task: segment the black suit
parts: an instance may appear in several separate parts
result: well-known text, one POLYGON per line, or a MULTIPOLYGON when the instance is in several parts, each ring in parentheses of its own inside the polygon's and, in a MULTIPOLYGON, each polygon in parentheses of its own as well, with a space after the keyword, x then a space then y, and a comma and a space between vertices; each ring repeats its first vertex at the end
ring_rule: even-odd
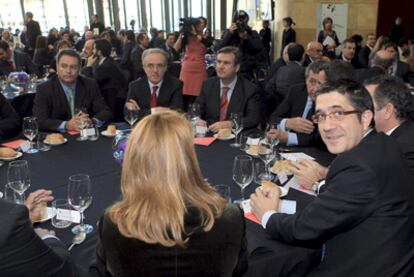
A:
POLYGON ((369 58, 371 51, 371 49, 367 46, 363 46, 365 47, 362 47, 358 54, 358 58, 360 63, 364 68, 368 68, 369 64, 369 58))
MULTIPOLYGON (((243 114, 243 125, 244 129, 248 129, 256 127, 259 123, 261 114, 260 111, 260 89, 251 82, 239 75, 228 105, 226 118, 229 118, 231 113, 239 112, 243 114)), ((201 92, 195 102, 200 105, 201 114, 201 118, 205 120, 209 125, 219 121, 220 115, 220 98, 221 96, 220 81, 219 77, 211 77, 203 82, 201 92)))
POLYGON ((141 77, 145 76, 145 72, 143 67, 142 56, 143 53, 145 49, 144 49, 139 45, 137 44, 133 49, 131 52, 131 61, 130 61, 132 65, 132 76, 133 80, 136 80, 141 77))
POLYGON ((4 59, 0 59, 0 76, 5 76, 7 77, 12 71, 12 64, 8 61, 4 59))
POLYGON ((322 277, 327 276, 361 276, 365 277, 374 276, 411 276, 414 271, 414 188, 408 167, 404 162, 404 158, 395 142, 383 133, 376 134, 373 130, 355 147, 341 154, 331 163, 326 180, 325 190, 301 212, 294 215, 289 215, 278 213, 272 215, 266 226, 266 232, 274 238, 289 243, 304 246, 320 247, 325 243, 325 250, 322 262, 310 276, 322 277))
POLYGON ((278 70, 282 67, 286 65, 286 63, 282 57, 281 57, 276 60, 276 61, 271 64, 270 68, 265 77, 265 83, 267 83, 271 78, 275 76, 278 70))
POLYGON ((11 105, 5 98, 1 93, 0 96, 0 139, 9 138, 15 136, 20 132, 21 128, 20 116, 18 114, 11 105))
POLYGON ((373 67, 367 68, 362 68, 356 69, 354 74, 356 81, 362 84, 365 80, 368 80, 376 76, 388 74, 380 67, 374 66, 373 67))
POLYGON ((55 276, 60 277, 71 276, 75 276, 71 265, 69 253, 61 242, 54 238, 49 238, 42 241, 40 237, 35 233, 29 220, 28 211, 25 206, 19 205, 0 199, 0 217, 2 222, 0 230, 0 276, 16 277, 35 276, 55 276))
POLYGON ((185 248, 179 246, 167 247, 157 244, 149 244, 138 239, 128 238, 122 235, 106 213, 99 223, 99 239, 97 247, 97 262, 90 269, 90 276, 110 276, 233 276, 242 276, 246 269, 245 256, 246 252, 245 229, 243 215, 240 209, 233 205, 228 205, 223 212, 222 216, 214 221, 214 225, 210 231, 205 232, 199 227, 200 221, 199 212, 190 208, 185 217, 185 224, 186 234, 191 234, 185 248))
POLYGON ((291 86, 305 82, 305 68, 297 62, 289 62, 286 66, 282 66, 272 78, 266 85, 265 89, 267 95, 274 95, 276 103, 276 108, 280 104, 287 95, 291 86))
MULTIPOLYGON (((350 63, 353 67, 354 69, 363 68, 362 64, 358 61, 358 57, 355 57, 351 59, 350 63)), ((341 53, 338 57, 337 55, 337 59, 344 61, 346 61, 343 58, 343 54, 341 53)))
MULTIPOLYGON (((37 92, 34 100, 33 115, 38 118, 39 130, 56 130, 63 121, 71 120, 71 113, 68 101, 57 74, 47 81, 37 86, 37 92)), ((107 106, 99 90, 97 83, 93 80, 82 76, 78 76, 76 86, 76 90, 74 102, 75 109, 77 107, 86 108, 90 117, 106 122, 112 120, 112 114, 110 110, 107 106)))
POLYGON ((37 36, 42 35, 41 32, 39 23, 37 21, 31 20, 31 21, 26 23, 26 29, 27 27, 26 34, 26 42, 28 43, 27 47, 30 48, 34 49, 36 45, 36 42, 37 36))
POLYGON ((412 71, 411 70, 410 65, 404 62, 398 61, 397 65, 397 69, 395 75, 395 76, 400 77, 404 82, 408 83, 412 86, 414 86, 414 72, 412 71))
MULTIPOLYGON (((298 117, 302 117, 304 111, 306 106, 308 96, 307 89, 305 84, 299 84, 291 87, 288 95, 271 116, 269 121, 279 124, 284 119, 298 117)), ((309 134, 301 133, 296 133, 298 140, 298 145, 323 145, 316 126, 313 133, 309 134)), ((314 107, 308 113, 306 117, 310 121, 313 114, 314 107)))
MULTIPOLYGON (((175 109, 183 109, 183 98, 182 94, 183 82, 169 75, 165 75, 158 94, 157 101, 157 106, 162 107, 167 107, 175 109)), ((130 83, 129 88, 127 100, 132 99, 136 101, 141 109, 145 110, 150 109, 151 95, 150 87, 148 81, 147 76, 144 77, 130 83)))
POLYGON ((411 171, 413 177, 414 175, 414 124, 411 120, 407 119, 398 127, 391 133, 391 137, 393 137, 397 142, 408 163, 408 165, 411 171))

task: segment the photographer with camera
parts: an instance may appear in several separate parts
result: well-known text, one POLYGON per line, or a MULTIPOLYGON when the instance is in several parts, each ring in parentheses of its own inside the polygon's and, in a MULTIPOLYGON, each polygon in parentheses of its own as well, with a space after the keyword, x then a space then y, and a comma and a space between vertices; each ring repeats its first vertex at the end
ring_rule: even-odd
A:
POLYGON ((234 14, 232 23, 229 29, 225 30, 222 36, 221 41, 218 42, 215 48, 216 51, 226 46, 233 46, 239 48, 242 54, 241 66, 240 71, 244 76, 249 79, 253 79, 253 70, 261 62, 257 60, 261 58, 259 56, 263 50, 263 46, 260 37, 257 32, 253 30, 248 24, 249 18, 248 14, 245 11, 241 10, 234 14))
POLYGON ((203 17, 197 18, 188 18, 182 19, 183 25, 182 29, 174 47, 178 53, 181 49, 185 49, 183 61, 179 79, 184 83, 183 89, 184 103, 184 108, 187 109, 189 105, 193 103, 196 97, 200 94, 203 81, 207 79, 207 72, 205 66, 205 55, 208 47, 211 47, 213 39, 208 34, 204 34, 203 32, 207 25, 207 19, 203 17))

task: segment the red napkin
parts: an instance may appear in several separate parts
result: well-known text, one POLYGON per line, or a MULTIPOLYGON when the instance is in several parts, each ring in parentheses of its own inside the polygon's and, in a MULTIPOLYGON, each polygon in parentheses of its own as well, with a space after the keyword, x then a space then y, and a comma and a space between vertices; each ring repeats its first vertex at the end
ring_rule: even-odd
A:
POLYGON ((244 213, 244 216, 248 219, 260 225, 261 223, 257 218, 252 212, 248 212, 244 213))
POLYGON ((214 137, 197 137, 199 138, 194 138, 194 143, 198 145, 208 146, 216 140, 216 138, 214 137))
POLYGON ((22 139, 18 139, 18 140, 11 141, 6 143, 4 143, 1 145, 11 148, 18 149, 23 142, 24 142, 26 141, 22 139))
POLYGON ((77 131, 68 131, 66 132, 70 135, 77 135, 81 132, 77 131))

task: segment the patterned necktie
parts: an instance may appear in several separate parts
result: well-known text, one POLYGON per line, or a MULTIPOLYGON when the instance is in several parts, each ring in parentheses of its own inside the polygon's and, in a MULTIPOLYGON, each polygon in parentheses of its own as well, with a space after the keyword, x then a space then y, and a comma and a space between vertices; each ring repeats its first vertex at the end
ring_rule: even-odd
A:
POLYGON ((226 120, 228 104, 228 99, 227 94, 230 88, 228 87, 222 87, 222 91, 220 103, 220 121, 222 121, 226 120))
POLYGON ((158 86, 153 86, 152 89, 152 91, 150 103, 150 107, 153 108, 157 106, 157 95, 156 93, 158 89, 158 86))

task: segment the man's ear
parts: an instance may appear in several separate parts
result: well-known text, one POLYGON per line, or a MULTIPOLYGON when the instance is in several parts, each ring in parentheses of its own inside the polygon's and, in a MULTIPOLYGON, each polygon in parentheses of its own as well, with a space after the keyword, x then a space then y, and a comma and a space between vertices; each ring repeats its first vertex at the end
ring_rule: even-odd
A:
POLYGON ((373 112, 371 110, 367 110, 363 112, 361 116, 361 122, 365 131, 368 130, 373 119, 373 112))

